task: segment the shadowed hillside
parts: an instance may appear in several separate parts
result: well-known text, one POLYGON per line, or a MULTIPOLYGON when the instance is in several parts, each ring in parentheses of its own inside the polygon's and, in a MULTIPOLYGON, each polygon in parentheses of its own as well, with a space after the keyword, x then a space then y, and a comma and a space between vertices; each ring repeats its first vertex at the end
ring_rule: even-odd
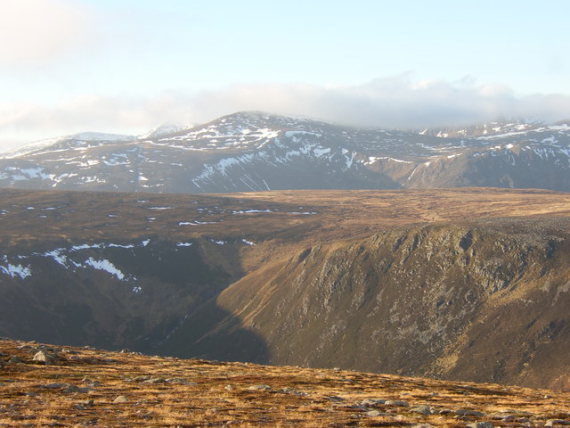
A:
POLYGON ((220 195, 156 195, 2 190, 0 202, 0 246, 0 334, 11 337, 120 349, 126 347, 148 353, 307 366, 354 368, 362 370, 568 389, 566 367, 570 362, 568 300, 570 212, 570 195, 564 193, 489 189, 439 190, 427 191, 295 191, 220 195))
MULTIPOLYGON (((380 233, 365 239, 307 247, 281 262, 269 265, 248 275, 222 292, 216 303, 244 321, 244 325, 265 339, 271 353, 271 362, 277 364, 295 364, 312 367, 341 367, 361 370, 436 376, 447 378, 569 388, 570 380, 564 368, 569 364, 570 331, 567 310, 570 304, 568 281, 570 274, 569 222, 534 221, 526 225, 507 220, 491 226, 482 224, 458 226, 444 225, 397 229, 380 233), (553 229, 564 227, 564 231, 550 236, 553 229)), ((183 325, 167 342, 166 353, 189 355, 204 344, 195 344, 183 325)), ((206 354, 217 355, 217 344, 227 342, 228 320, 222 318, 209 328, 219 339, 210 339, 206 354)), ((187 321, 191 326, 199 321, 200 315, 187 321)))

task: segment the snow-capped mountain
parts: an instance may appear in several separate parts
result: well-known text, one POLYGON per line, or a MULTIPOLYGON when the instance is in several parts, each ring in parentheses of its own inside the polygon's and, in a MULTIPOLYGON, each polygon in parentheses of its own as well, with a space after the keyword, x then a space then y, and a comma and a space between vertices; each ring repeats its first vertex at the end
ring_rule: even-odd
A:
POLYGON ((209 123, 185 129, 167 125, 140 137, 92 134, 80 134, 46 141, 3 156, 0 160, 0 187, 163 192, 181 193, 259 191, 277 189, 356 188, 369 189, 451 187, 466 186, 531 187, 570 191, 570 126, 566 123, 547 125, 536 123, 493 123, 456 130, 425 130, 414 132, 343 127, 316 121, 252 112, 242 112, 220 118, 209 123))

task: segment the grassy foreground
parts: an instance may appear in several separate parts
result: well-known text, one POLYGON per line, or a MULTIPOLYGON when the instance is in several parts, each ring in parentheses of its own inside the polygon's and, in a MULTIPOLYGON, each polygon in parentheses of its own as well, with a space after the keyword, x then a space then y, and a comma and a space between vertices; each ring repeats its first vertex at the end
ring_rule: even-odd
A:
POLYGON ((372 427, 391 426, 430 427, 517 427, 562 426, 570 423, 570 394, 499 385, 452 382, 348 371, 269 366, 157 357, 125 352, 110 352, 92 349, 54 346, 0 339, 0 427, 227 427, 334 427, 355 426, 372 427))

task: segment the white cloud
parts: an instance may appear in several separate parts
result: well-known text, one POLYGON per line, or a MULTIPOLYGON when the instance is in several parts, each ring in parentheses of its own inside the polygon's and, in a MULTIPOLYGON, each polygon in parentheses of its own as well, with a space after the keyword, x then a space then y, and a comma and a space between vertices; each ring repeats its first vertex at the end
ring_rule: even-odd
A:
POLYGON ((1 0, 0 5, 0 66, 7 67, 24 67, 32 65, 40 65, 58 59, 83 43, 88 36, 91 24, 89 14, 85 7, 76 2, 68 0, 1 0))
POLYGON ((59 105, 48 106, 0 104, 0 146, 5 148, 28 141, 81 131, 95 131, 140 134, 162 123, 195 123, 207 121, 222 115, 244 110, 260 110, 276 113, 310 117, 343 124, 374 127, 401 128, 417 128, 471 124, 502 118, 518 118, 548 121, 570 119, 570 96, 561 94, 517 97, 508 87, 497 85, 476 85, 468 79, 455 83, 440 81, 413 82, 407 74, 378 80, 357 86, 332 88, 314 85, 294 84, 236 85, 215 91, 192 93, 181 91, 171 91, 152 98, 102 97, 88 97, 73 99, 59 105))

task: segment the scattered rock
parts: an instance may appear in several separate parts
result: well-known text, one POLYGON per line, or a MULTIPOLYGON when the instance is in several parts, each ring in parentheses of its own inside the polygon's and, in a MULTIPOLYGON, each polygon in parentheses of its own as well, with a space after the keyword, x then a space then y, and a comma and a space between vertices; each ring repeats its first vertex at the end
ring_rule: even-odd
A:
POLYGON ((166 377, 165 382, 170 383, 184 383, 186 380, 182 378, 167 378, 166 377))
POLYGON ((223 388, 227 391, 231 391, 230 392, 235 390, 234 386, 229 384, 227 385, 223 388))
POLYGON ((489 415, 489 418, 494 420, 498 420, 506 422, 511 422, 515 420, 516 416, 512 414, 508 413, 496 413, 498 414, 493 414, 489 415))
POLYGON ((260 384, 262 385, 255 385, 251 386, 248 388, 247 389, 251 391, 269 391, 273 389, 268 385, 264 384, 260 384))
POLYGON ((19 350, 28 350, 32 349, 32 346, 28 345, 20 345, 16 348, 19 350))
POLYGON ((382 405, 386 403, 386 400, 378 399, 367 399, 358 403, 359 405, 369 407, 374 407, 380 405, 382 405))
POLYGON ((381 412, 376 410, 374 410, 366 412, 366 416, 371 417, 377 417, 385 415, 385 414, 381 412))
POLYGON ((421 406, 417 406, 410 409, 410 412, 425 415, 430 415, 433 413, 431 408, 429 406, 425 405, 419 405, 421 406))
POLYGON ((84 410, 94 405, 94 401, 92 400, 80 400, 74 404, 74 408, 78 410, 84 410))
POLYGON ((387 400, 386 402, 385 400, 385 405, 391 406, 404 407, 409 407, 409 403, 405 401, 401 400, 387 400))
POLYGON ((480 417, 484 416, 484 413, 478 411, 467 409, 459 409, 455 411, 455 414, 459 416, 465 416, 480 417))
POLYGON ((143 383, 148 384, 157 384, 166 383, 166 379, 160 378, 151 378, 144 381, 143 382, 143 383))
POLYGON ((169 383, 182 385, 191 386, 195 386, 198 384, 195 382, 187 381, 186 379, 180 378, 169 378, 171 379, 166 379, 166 382, 169 383))
POLYGON ((132 377, 132 381, 139 382, 144 382, 152 378, 149 376, 137 376, 133 378, 132 377))
POLYGON ((54 360, 53 356, 49 355, 44 351, 40 349, 33 357, 33 361, 39 363, 49 365, 47 364, 52 364, 54 360))
POLYGON ((65 383, 53 383, 49 384, 42 385, 39 387, 46 389, 59 389, 71 387, 72 385, 65 383))
POLYGON ((8 361, 9 364, 19 364, 25 362, 22 359, 16 356, 12 356, 8 361))
POLYGON ((475 422, 477 423, 472 423, 467 425, 467 427, 472 428, 494 428, 494 426, 492 423, 488 422, 475 422))
POLYGON ((286 394, 289 394, 299 396, 305 396, 309 395, 305 392, 299 391, 292 388, 284 388, 278 391, 279 392, 286 394))
POLYGON ((548 419, 545 425, 547 427, 551 427, 559 425, 561 426, 565 426, 570 425, 570 421, 562 419, 548 419))
POLYGON ((74 385, 70 385, 62 391, 64 392, 62 393, 86 393, 90 392, 90 389, 88 388, 84 388, 78 387, 74 385))
POLYGON ((330 401, 336 402, 340 402, 345 401, 345 399, 341 397, 337 396, 325 396, 324 398, 330 401))
POLYGON ((113 403, 125 403, 129 401, 127 397, 123 395, 119 395, 121 396, 117 396, 113 401, 113 403))

